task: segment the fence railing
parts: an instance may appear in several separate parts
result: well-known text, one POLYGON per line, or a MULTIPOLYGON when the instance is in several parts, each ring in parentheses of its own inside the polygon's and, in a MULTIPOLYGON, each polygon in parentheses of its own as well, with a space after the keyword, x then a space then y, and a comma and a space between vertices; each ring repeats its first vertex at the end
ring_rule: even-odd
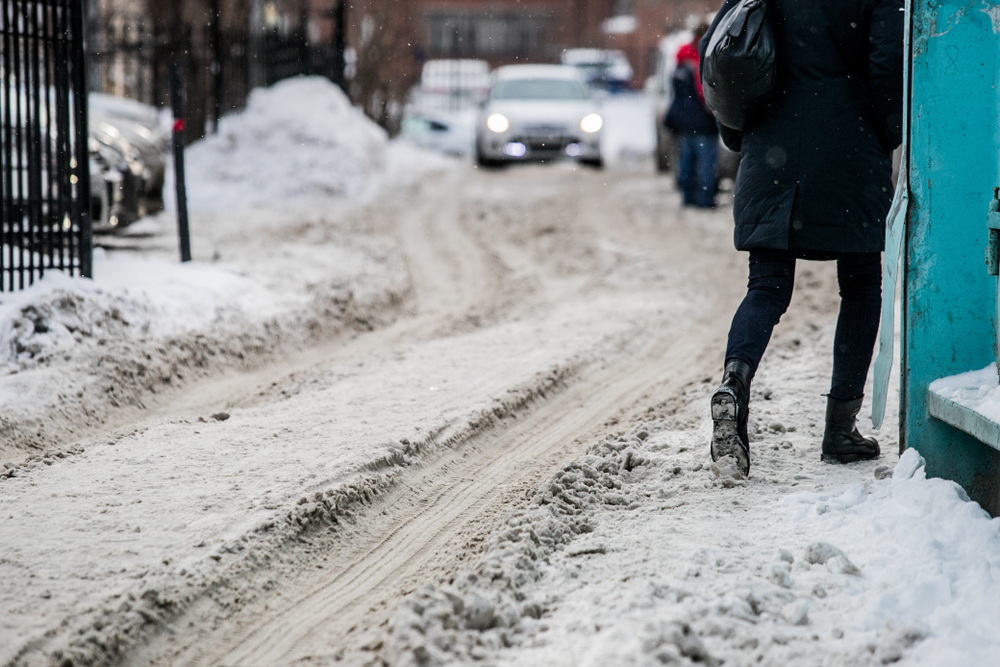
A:
POLYGON ((273 30, 250 31, 248 17, 226 22, 226 28, 213 23, 196 27, 188 25, 157 29, 143 16, 110 14, 93 18, 90 28, 89 62, 91 90, 132 98, 159 107, 169 107, 169 68, 172 61, 179 60, 186 102, 185 142, 195 141, 215 125, 218 117, 242 108, 254 86, 271 84, 288 77, 306 74, 321 74, 334 79, 340 60, 332 45, 309 43, 304 30, 296 29, 284 32, 273 30))
POLYGON ((89 216, 90 182, 87 130, 86 86, 83 53, 83 21, 81 0, 0 0, 0 199, 0 290, 22 289, 42 276, 46 269, 59 269, 69 274, 91 275, 91 228, 89 216))

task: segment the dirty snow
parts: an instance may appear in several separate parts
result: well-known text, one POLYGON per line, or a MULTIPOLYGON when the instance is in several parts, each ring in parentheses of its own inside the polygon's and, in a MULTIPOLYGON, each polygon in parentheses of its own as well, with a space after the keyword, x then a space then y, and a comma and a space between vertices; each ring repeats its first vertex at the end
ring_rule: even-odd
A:
POLYGON ((913 449, 896 459, 891 438, 883 438, 881 460, 838 467, 818 462, 821 430, 802 399, 823 389, 810 370, 823 365, 815 339, 796 351, 774 349, 754 384, 750 428, 754 466, 749 480, 727 476, 707 459, 705 446, 711 426, 704 412, 713 385, 695 386, 663 417, 646 418, 592 446, 588 454, 567 466, 534 494, 530 508, 512 513, 477 563, 442 582, 428 583, 402 603, 393 619, 382 658, 390 665, 439 665, 484 660, 497 665, 805 665, 992 665, 1000 651, 995 609, 1000 590, 1000 519, 991 519, 953 482, 925 477, 922 457, 913 449))

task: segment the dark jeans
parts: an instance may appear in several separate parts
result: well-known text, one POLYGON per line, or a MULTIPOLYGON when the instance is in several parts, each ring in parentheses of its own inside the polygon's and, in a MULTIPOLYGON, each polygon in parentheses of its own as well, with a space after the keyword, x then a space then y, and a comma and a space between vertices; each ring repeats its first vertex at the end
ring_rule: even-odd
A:
POLYGON ((677 139, 679 144, 679 162, 677 170, 678 187, 683 192, 683 204, 704 207, 714 207, 716 192, 716 163, 718 147, 718 138, 714 135, 679 135, 677 139))
MULTIPOLYGON (((881 300, 881 253, 839 253, 837 257, 837 271, 841 301, 834 341, 833 374, 829 396, 844 401, 860 398, 863 394, 865 379, 870 365, 879 324, 881 300)), ((734 317, 729 335, 726 360, 740 359, 750 364, 755 372, 768 344, 773 329, 791 301, 796 260, 794 250, 754 249, 750 252, 748 291, 734 317)))

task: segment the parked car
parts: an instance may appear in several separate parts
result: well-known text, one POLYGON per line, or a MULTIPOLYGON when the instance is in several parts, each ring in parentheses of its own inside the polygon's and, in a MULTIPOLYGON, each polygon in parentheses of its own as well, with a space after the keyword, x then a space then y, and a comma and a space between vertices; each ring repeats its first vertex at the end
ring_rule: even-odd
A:
POLYGON ((589 86, 596 89, 614 93, 627 89, 631 83, 633 70, 623 51, 591 48, 575 48, 564 50, 561 55, 561 64, 575 67, 583 73, 589 86))
POLYGON ((408 111, 403 117, 401 135, 421 147, 457 157, 471 154, 475 139, 476 112, 463 110, 458 112, 408 111))
MULTIPOLYGON (((91 92, 88 99, 88 140, 92 229, 97 232, 114 230, 126 226, 143 215, 163 209, 162 191, 165 169, 166 136, 159 124, 158 113, 153 107, 131 100, 91 92)), ((21 89, 14 99, 20 100, 20 111, 16 110, 9 124, 0 129, 5 144, 8 130, 15 136, 23 131, 29 117, 27 102, 30 96, 21 89)), ((59 137, 53 128, 48 135, 51 147, 41 155, 55 156, 59 150, 59 137)), ((39 181, 45 188, 49 182, 48 170, 56 168, 55 163, 42 161, 39 181)), ((20 164, 21 154, 13 150, 9 167, 13 171, 27 171, 28 166, 20 164)), ((46 106, 41 106, 36 122, 47 127, 46 106)), ((56 99, 55 89, 42 91, 50 99, 56 99)), ((22 195, 15 194, 16 206, 27 205, 16 198, 22 195)), ((20 181, 27 184, 29 177, 25 172, 20 181)), ((4 101, 3 93, 0 89, 0 102, 4 101)))
POLYGON ((601 130, 604 123, 597 104, 591 97, 582 73, 574 67, 555 65, 512 65, 499 68, 494 73, 488 96, 479 116, 476 134, 476 162, 483 166, 496 166, 506 163, 536 160, 571 159, 599 168, 603 165, 601 154, 601 130))
POLYGON ((166 134, 160 126, 157 109, 136 101, 92 92, 89 97, 89 139, 91 182, 91 215, 94 232, 113 231, 127 226, 139 218, 163 209, 163 187, 166 163, 166 134))
POLYGON ((441 111, 453 111, 478 105, 484 98, 487 93, 490 81, 490 68, 487 61, 476 59, 436 59, 425 62, 422 68, 420 83, 416 91, 420 97, 420 103, 426 108, 441 111))
MULTIPOLYGON (((671 81, 676 65, 676 56, 680 47, 693 39, 693 32, 689 30, 674 31, 662 39, 658 46, 654 69, 646 84, 646 92, 653 101, 656 132, 656 146, 655 157, 657 171, 670 172, 677 159, 677 147, 672 134, 665 126, 663 121, 673 99, 671 81)), ((735 180, 741 156, 723 145, 720 138, 716 168, 717 178, 735 180)))
POLYGON ((403 117, 401 131, 402 135, 419 146, 454 156, 471 155, 475 141, 475 126, 479 108, 488 91, 490 80, 489 64, 485 61, 472 59, 439 59, 424 63, 420 83, 411 90, 403 117))

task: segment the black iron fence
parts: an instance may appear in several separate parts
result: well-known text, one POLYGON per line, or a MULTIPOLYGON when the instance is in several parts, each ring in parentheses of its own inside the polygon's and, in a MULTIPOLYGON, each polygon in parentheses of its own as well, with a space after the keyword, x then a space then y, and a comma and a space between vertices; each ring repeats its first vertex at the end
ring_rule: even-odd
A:
POLYGON ((88 52, 90 90, 134 99, 161 108, 169 107, 169 71, 171 62, 177 60, 181 69, 186 106, 185 141, 191 143, 215 126, 219 117, 243 107, 252 89, 261 85, 269 85, 286 78, 307 74, 324 75, 336 81, 342 68, 342 57, 334 45, 309 43, 304 28, 250 30, 248 17, 228 17, 222 27, 218 17, 200 26, 187 25, 155 26, 146 16, 109 14, 91 16, 88 52))
POLYGON ((89 215, 90 190, 82 4, 81 0, 0 0, 0 217, 0 290, 22 289, 42 276, 46 269, 58 269, 73 275, 91 275, 91 229, 89 215))

